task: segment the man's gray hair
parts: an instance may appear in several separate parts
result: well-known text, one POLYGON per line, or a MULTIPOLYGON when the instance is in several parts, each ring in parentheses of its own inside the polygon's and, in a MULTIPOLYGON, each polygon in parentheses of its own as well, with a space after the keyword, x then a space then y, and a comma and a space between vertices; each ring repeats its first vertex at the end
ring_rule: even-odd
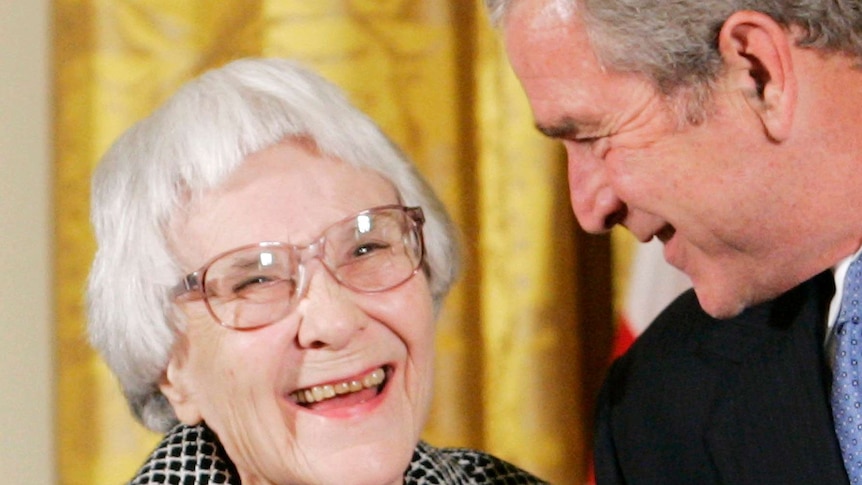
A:
MULTIPOLYGON (((786 28, 797 27, 802 33, 797 45, 820 50, 826 53, 840 53, 862 60, 862 4, 857 0, 712 0, 545 0, 546 9, 563 17, 576 10, 585 23, 588 35, 598 58, 606 68, 621 72, 640 73, 650 80, 663 95, 671 96, 683 90, 702 100, 708 98, 711 86, 722 70, 722 61, 716 45, 717 35, 727 18, 736 11, 749 10, 764 13, 786 28)), ((518 0, 484 0, 490 19, 498 26, 504 23, 507 14, 518 0)))

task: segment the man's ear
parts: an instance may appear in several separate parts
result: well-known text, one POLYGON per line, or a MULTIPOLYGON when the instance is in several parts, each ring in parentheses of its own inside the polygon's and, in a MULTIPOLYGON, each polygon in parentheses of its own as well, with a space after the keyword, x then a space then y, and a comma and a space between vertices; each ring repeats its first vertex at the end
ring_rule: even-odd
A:
POLYGON ((775 141, 783 141, 789 136, 797 101, 797 82, 791 56, 795 36, 793 32, 784 28, 768 15, 752 11, 738 11, 727 18, 719 33, 718 46, 726 71, 723 75, 730 84, 728 88, 737 88, 743 90, 750 105, 760 119, 768 136, 775 141))
POLYGON ((180 341, 175 346, 166 369, 159 384, 160 390, 170 403, 179 421, 187 425, 196 425, 202 421, 201 413, 194 399, 193 388, 189 385, 190 381, 189 369, 187 365, 186 352, 183 342, 183 338, 179 337, 180 341))

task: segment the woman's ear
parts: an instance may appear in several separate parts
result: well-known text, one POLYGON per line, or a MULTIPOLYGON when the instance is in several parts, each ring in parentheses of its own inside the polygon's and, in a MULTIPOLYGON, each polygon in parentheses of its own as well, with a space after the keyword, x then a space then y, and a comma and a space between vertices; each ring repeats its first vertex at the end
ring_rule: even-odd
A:
POLYGON ((193 389, 190 385, 189 371, 186 365, 184 338, 180 337, 174 348, 166 369, 159 384, 160 390, 170 403, 179 421, 187 425, 196 425, 202 421, 201 413, 194 399, 193 389))
POLYGON ((718 47, 724 62, 724 77, 729 89, 739 89, 743 91, 749 104, 761 121, 767 136, 776 141, 783 141, 790 135, 797 99, 797 81, 791 54, 795 37, 792 31, 780 25, 770 16, 755 11, 738 11, 728 17, 718 34, 718 47))

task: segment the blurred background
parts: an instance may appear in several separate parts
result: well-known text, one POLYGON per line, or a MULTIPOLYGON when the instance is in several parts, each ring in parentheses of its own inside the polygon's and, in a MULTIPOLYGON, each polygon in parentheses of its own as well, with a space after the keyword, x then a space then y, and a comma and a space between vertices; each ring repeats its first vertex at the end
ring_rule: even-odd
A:
POLYGON ((340 86, 412 157, 446 203, 462 231, 466 258, 465 272, 445 306, 438 330, 438 361, 434 405, 424 438, 438 446, 470 446, 487 450, 560 485, 588 483, 593 404, 612 352, 634 251, 625 233, 589 237, 576 228, 569 203, 562 148, 538 136, 522 93, 505 60, 496 34, 489 26, 479 0, 31 0, 0 0, 0 246, 0 330, 0 476, 9 484, 107 485, 126 482, 159 439, 132 420, 114 379, 89 348, 84 333, 83 289, 94 247, 88 220, 89 178, 94 165, 116 136, 153 110, 184 81, 232 59, 249 56, 281 56, 300 60, 340 86))

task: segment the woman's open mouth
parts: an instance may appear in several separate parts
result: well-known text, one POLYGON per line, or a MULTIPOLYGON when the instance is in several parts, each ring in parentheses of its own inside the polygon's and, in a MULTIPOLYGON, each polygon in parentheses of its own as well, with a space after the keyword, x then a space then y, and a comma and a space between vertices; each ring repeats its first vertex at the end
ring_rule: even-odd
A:
POLYGON ((324 410, 339 407, 350 406, 360 404, 370 400, 379 395, 386 385, 391 370, 390 366, 383 366, 359 376, 341 381, 334 382, 297 390, 289 394, 290 400, 303 407, 316 410, 324 410))

